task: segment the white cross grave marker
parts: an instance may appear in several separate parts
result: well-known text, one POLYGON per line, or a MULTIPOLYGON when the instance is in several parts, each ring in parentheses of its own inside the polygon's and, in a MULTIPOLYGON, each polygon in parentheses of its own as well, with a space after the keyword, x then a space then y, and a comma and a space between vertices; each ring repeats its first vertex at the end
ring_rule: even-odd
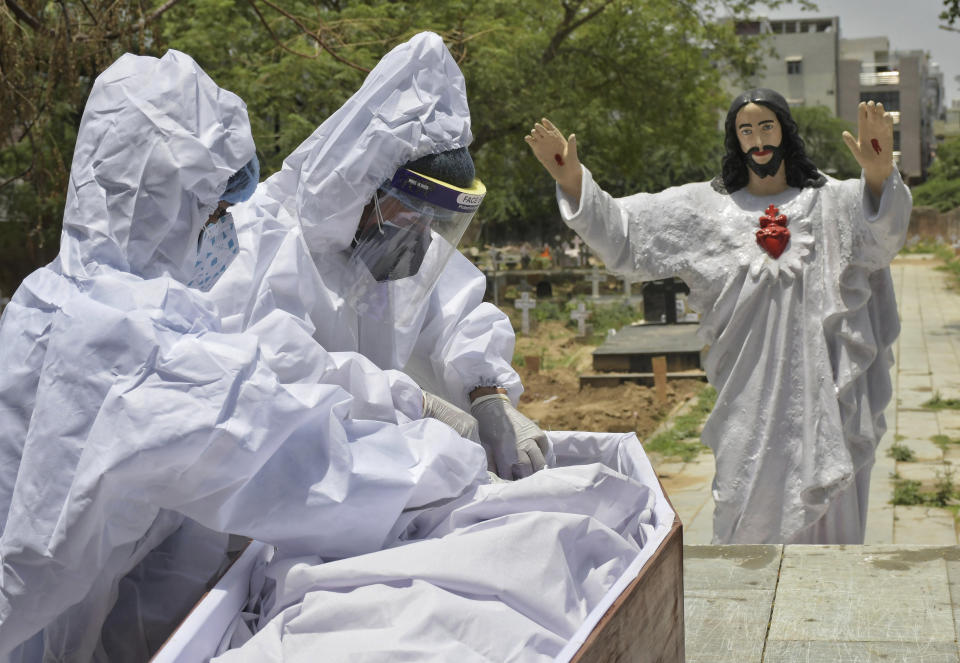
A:
POLYGON ((524 291, 518 299, 514 300, 514 306, 522 311, 521 328, 521 332, 524 334, 530 334, 529 310, 535 308, 537 300, 531 297, 529 292, 524 291))
POLYGON ((570 315, 570 318, 577 321, 578 327, 578 333, 580 337, 586 336, 586 320, 589 316, 590 312, 586 310, 584 302, 580 301, 576 310, 572 311, 570 315))
POLYGON ((599 283, 606 280, 606 277, 600 275, 598 266, 594 265, 589 275, 584 278, 592 283, 592 299, 599 299, 599 283))

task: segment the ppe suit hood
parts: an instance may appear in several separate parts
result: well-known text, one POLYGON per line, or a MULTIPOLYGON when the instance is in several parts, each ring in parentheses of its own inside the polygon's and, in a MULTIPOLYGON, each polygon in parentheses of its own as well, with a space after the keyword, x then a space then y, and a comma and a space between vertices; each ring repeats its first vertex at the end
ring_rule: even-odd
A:
POLYGON ((289 213, 299 219, 307 245, 314 255, 342 250, 348 247, 356 231, 363 208, 379 186, 392 177, 397 168, 409 161, 430 154, 467 146, 472 138, 464 77, 441 39, 435 33, 421 33, 390 51, 370 73, 360 89, 285 160, 282 170, 267 181, 267 194, 275 200, 286 201, 289 213))
POLYGON ((254 144, 245 105, 239 97, 218 87, 189 56, 171 49, 161 59, 125 54, 97 78, 85 107, 75 149, 64 216, 59 268, 66 276, 88 277, 105 266, 149 279, 165 273, 182 282, 189 280, 196 258, 198 232, 225 189, 228 179, 254 157, 254 144))

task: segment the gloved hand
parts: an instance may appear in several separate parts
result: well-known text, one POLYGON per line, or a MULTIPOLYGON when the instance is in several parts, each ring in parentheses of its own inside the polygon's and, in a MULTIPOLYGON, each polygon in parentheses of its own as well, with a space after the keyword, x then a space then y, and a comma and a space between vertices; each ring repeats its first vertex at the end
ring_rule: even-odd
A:
POLYGON ((448 425, 463 437, 481 444, 478 432, 478 422, 473 416, 454 405, 431 393, 424 391, 424 408, 423 417, 436 419, 448 425))
POLYGON ((488 453, 488 463, 492 455, 494 463, 489 467, 501 477, 507 479, 518 479, 523 478, 545 467, 545 458, 549 450, 549 442, 545 433, 533 422, 514 407, 507 396, 503 394, 492 394, 479 397, 471 403, 471 411, 479 425, 479 433, 481 442, 488 453))

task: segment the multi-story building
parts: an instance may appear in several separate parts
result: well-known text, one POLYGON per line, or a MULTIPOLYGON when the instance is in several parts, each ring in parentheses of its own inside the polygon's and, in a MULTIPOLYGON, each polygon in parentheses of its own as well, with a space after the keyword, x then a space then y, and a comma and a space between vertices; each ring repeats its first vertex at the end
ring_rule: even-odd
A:
POLYGON ((772 53, 765 55, 761 72, 750 84, 775 89, 782 93, 792 106, 826 106, 837 116, 856 124, 858 102, 872 100, 880 102, 894 115, 894 151, 898 166, 909 183, 916 183, 924 178, 935 148, 934 121, 942 115, 943 97, 943 74, 923 51, 891 51, 888 37, 841 39, 839 17, 770 20, 765 18, 737 23, 737 34, 766 36, 772 53))
POLYGON ((737 25, 737 33, 743 35, 765 35, 770 50, 764 54, 761 72, 758 80, 751 82, 757 86, 774 89, 781 93, 791 105, 826 106, 836 114, 837 68, 839 41, 839 18, 835 17, 774 20, 762 19, 742 22, 737 25))

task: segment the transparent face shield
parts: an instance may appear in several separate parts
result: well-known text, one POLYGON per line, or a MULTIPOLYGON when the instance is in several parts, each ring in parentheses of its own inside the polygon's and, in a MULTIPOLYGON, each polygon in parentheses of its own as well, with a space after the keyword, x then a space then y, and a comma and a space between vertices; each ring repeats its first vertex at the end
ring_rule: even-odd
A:
POLYGON ((392 179, 377 190, 373 200, 365 209, 353 242, 348 263, 352 278, 346 300, 359 314, 386 320, 388 316, 397 326, 406 326, 411 323, 430 294, 485 195, 485 186, 477 179, 469 189, 459 188, 409 170, 400 168, 392 179))

